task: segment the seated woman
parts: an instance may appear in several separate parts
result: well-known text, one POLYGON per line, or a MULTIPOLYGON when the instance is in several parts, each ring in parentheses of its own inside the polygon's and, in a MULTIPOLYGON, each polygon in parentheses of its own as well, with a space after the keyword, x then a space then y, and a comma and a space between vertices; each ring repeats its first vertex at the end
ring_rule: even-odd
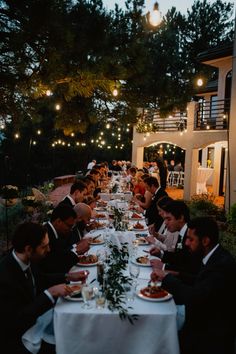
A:
MULTIPOLYGON (((153 233, 149 236, 146 238, 148 242, 163 251, 168 251, 173 252, 175 251, 175 247, 178 240, 179 232, 172 232, 168 231, 164 222, 163 220, 163 223, 159 229, 158 232, 153 231, 153 229, 148 231, 153 233)), ((162 197, 164 198, 159 199, 157 203, 157 207, 159 214, 163 217, 164 212, 163 207, 164 209, 166 205, 173 200, 173 199, 167 196, 162 197)))
MULTIPOLYGON (((145 190, 145 192, 143 196, 138 194, 134 195, 133 200, 136 203, 144 210, 148 208, 150 206, 152 199, 152 195, 149 191, 145 190)), ((140 178, 140 185, 141 185, 145 188, 144 180, 148 177, 150 176, 147 174, 143 174, 140 178)))

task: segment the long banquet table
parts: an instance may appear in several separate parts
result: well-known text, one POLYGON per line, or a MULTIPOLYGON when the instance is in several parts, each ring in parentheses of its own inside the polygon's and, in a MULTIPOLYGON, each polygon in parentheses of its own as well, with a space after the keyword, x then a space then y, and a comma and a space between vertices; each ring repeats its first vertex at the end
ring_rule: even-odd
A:
MULTIPOLYGON (((74 302, 63 299, 59 299, 54 310, 54 325, 57 354, 111 354, 173 354, 179 354, 179 347, 177 335, 176 308, 173 299, 162 302, 153 302, 142 300, 136 296, 134 301, 128 303, 132 308, 128 313, 139 314, 138 319, 133 325, 127 320, 121 320, 117 312, 111 312, 107 307, 103 309, 96 309, 94 299, 92 309, 83 309, 80 302, 74 302)), ((141 271, 138 280, 138 286, 142 287, 146 286, 150 277, 151 267, 141 267, 141 271)), ((90 272, 88 282, 96 277, 96 266, 87 268, 90 272)), ((90 248, 90 253, 95 254, 99 246, 94 246, 90 248)), ((81 267, 76 267, 77 270, 81 267)))

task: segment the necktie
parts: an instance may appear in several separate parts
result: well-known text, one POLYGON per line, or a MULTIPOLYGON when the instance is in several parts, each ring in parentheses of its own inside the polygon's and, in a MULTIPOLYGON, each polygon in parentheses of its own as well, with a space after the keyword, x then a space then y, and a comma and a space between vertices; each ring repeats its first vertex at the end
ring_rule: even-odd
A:
POLYGON ((35 296, 36 292, 33 276, 31 270, 31 268, 29 267, 24 271, 27 283, 28 288, 30 292, 33 297, 35 296))

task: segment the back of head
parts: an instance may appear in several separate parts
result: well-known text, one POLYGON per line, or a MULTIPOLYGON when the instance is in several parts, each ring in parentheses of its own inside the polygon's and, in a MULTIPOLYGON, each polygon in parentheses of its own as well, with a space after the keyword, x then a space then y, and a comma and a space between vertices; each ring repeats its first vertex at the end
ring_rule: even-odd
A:
POLYGON ((79 218, 82 217, 86 216, 87 217, 91 217, 91 210, 90 206, 85 203, 77 203, 74 207, 74 211, 79 218))
POLYGON ((210 240, 212 246, 214 246, 218 243, 219 239, 219 231, 217 223, 213 218, 209 217, 198 217, 193 219, 188 222, 188 228, 194 230, 196 235, 199 239, 203 239, 204 237, 208 237, 210 240))
POLYGON ((159 184, 157 178, 152 176, 150 176, 146 178, 145 179, 144 181, 149 187, 154 186, 157 188, 159 187, 159 184))
POLYGON ((170 203, 174 200, 170 197, 168 196, 164 196, 160 198, 157 202, 157 206, 162 209, 164 209, 168 203, 170 203))
POLYGON ((72 207, 68 205, 61 203, 63 204, 58 205, 53 211, 50 219, 52 222, 57 219, 64 221, 70 218, 76 218, 76 214, 72 207))
POLYGON ((72 194, 77 190, 79 190, 81 193, 85 188, 86 190, 86 186, 85 183, 81 180, 79 180, 73 184, 72 185, 70 189, 70 194, 72 194))
POLYGON ((41 243, 45 236, 47 232, 46 228, 40 224, 32 222, 25 222, 18 225, 14 233, 12 241, 13 249, 14 247, 15 251, 20 253, 24 251, 25 246, 30 246, 35 250, 41 243))
POLYGON ((185 201, 177 200, 173 200, 172 202, 168 203, 162 207, 163 210, 168 213, 172 214, 175 218, 176 219, 180 219, 183 215, 185 223, 186 222, 188 222, 190 218, 189 208, 188 207, 184 202, 185 201))

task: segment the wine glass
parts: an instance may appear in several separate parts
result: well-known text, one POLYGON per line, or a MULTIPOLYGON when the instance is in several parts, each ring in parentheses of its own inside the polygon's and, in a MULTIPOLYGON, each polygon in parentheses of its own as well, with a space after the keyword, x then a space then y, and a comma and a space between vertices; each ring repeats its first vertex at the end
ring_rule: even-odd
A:
POLYGON ((83 286, 81 291, 84 304, 81 306, 85 309, 91 309, 92 307, 91 303, 90 302, 91 298, 92 300, 93 294, 93 288, 92 288, 87 285, 85 285, 83 286))
POLYGON ((140 273, 140 267, 132 263, 130 263, 129 266, 129 271, 130 275, 133 279, 137 279, 140 273))

